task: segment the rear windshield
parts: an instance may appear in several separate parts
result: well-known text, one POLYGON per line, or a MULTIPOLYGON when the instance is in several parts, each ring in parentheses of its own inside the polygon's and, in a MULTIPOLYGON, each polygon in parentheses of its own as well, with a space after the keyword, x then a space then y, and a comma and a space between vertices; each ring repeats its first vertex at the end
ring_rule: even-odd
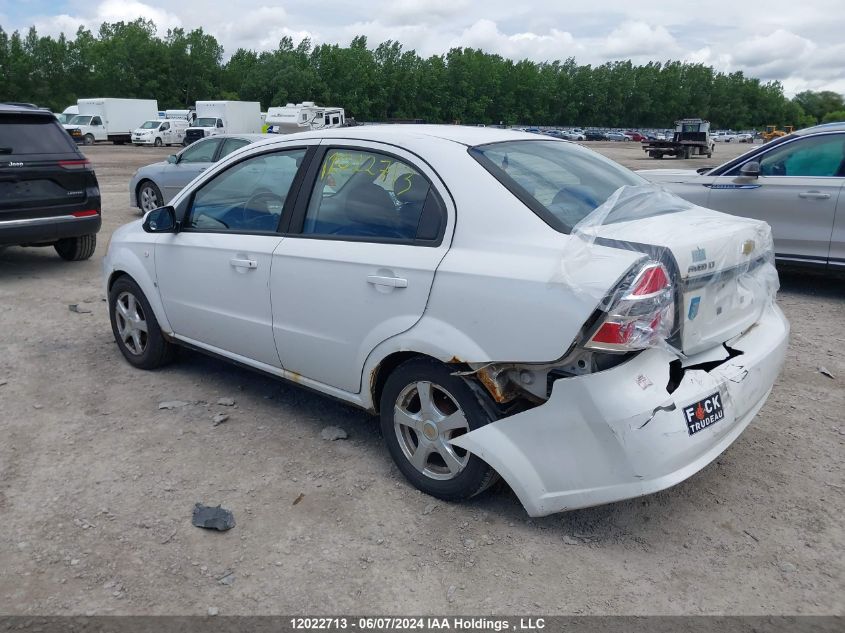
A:
POLYGON ((76 151, 76 145, 65 131, 52 116, 22 115, 18 114, 6 115, 0 114, 0 155, 38 154, 65 153, 69 151, 76 151))
POLYGON ((626 185, 643 185, 646 181, 622 166, 590 150, 565 141, 543 140, 520 140, 500 142, 474 147, 469 150, 471 155, 507 188, 554 229, 566 233, 604 202, 619 188, 626 185))

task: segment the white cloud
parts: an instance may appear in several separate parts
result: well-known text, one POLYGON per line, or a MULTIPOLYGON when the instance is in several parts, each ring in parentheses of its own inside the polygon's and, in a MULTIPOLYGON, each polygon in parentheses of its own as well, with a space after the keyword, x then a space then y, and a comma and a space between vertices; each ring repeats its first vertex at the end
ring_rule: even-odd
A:
POLYGON ((43 16, 33 22, 40 33, 51 34, 64 33, 68 35, 74 34, 80 25, 95 32, 103 22, 133 21, 139 17, 153 21, 158 29, 158 33, 163 35, 169 29, 182 26, 182 21, 177 15, 159 7, 132 0, 105 0, 94 7, 94 11, 86 15, 76 15, 60 14, 52 16, 43 16))
POLYGON ((235 0, 227 4, 196 0, 69 0, 73 10, 46 16, 33 15, 21 22, 19 4, 15 22, 3 19, 4 28, 26 28, 34 22, 41 32, 73 34, 80 24, 95 30, 102 21, 130 20, 140 16, 154 20, 161 33, 177 25, 189 29, 200 27, 217 37, 229 55, 241 46, 258 50, 274 49, 282 36, 290 36, 296 43, 307 36, 317 43, 347 43, 356 35, 367 35, 371 46, 391 38, 424 55, 444 53, 452 46, 471 46, 517 59, 552 60, 574 56, 579 63, 597 64, 618 59, 631 59, 636 63, 682 59, 709 64, 723 71, 741 70, 760 79, 782 81, 788 92, 803 89, 831 89, 845 92, 845 74, 842 70, 845 48, 841 35, 845 24, 840 0, 804 0, 797 12, 793 0, 769 0, 763 13, 756 4, 731 0, 710 0, 704 13, 699 2, 684 0, 668 3, 663 0, 602 0, 600 5, 585 3, 552 3, 547 0, 379 0, 357 4, 344 0, 286 0, 283 8, 266 0, 235 0))

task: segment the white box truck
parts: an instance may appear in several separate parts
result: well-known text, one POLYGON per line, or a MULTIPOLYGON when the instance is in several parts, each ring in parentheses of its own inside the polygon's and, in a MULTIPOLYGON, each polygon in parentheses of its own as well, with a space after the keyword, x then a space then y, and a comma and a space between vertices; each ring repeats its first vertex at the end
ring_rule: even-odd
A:
POLYGON ((241 133, 261 133, 262 127, 260 104, 256 102, 226 101, 196 101, 196 118, 186 132, 186 142, 191 143, 204 137, 222 134, 241 133))
POLYGON ((131 143, 133 131, 145 121, 158 118, 158 106, 156 100, 100 98, 78 99, 79 114, 70 119, 64 126, 75 141, 90 145, 97 141, 110 141, 116 144, 131 143))

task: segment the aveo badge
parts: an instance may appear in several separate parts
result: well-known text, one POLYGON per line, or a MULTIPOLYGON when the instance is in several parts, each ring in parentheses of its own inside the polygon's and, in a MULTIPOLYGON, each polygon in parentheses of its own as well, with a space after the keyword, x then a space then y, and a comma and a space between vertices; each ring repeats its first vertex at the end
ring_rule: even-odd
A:
POLYGON ((724 411, 722 406, 720 393, 717 392, 700 401, 683 408, 683 413, 688 430, 690 436, 716 423, 724 418, 724 411))
POLYGON ((701 296, 696 296, 691 299, 689 306, 688 313, 688 320, 693 321, 696 317, 699 310, 701 296))

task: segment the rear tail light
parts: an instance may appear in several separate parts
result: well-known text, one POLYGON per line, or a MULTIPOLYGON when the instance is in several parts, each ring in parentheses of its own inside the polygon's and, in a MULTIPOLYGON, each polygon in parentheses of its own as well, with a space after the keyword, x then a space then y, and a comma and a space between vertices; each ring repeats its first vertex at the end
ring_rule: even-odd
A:
POLYGON ((612 300, 606 311, 606 316, 599 324, 585 346, 590 349, 621 352, 633 351, 653 346, 656 342, 668 338, 672 330, 674 322, 674 295, 670 275, 663 264, 651 260, 640 268, 632 280, 623 282, 623 287, 615 290, 613 294, 618 299, 612 300))
POLYGON ((95 210, 86 210, 82 211, 77 211, 72 213, 73 216, 78 218, 89 217, 95 216, 99 214, 99 211, 95 210))
POLYGON ((89 169, 91 165, 90 161, 86 159, 81 159, 79 160, 62 160, 58 162, 59 166, 65 169, 72 170, 78 170, 89 169))

